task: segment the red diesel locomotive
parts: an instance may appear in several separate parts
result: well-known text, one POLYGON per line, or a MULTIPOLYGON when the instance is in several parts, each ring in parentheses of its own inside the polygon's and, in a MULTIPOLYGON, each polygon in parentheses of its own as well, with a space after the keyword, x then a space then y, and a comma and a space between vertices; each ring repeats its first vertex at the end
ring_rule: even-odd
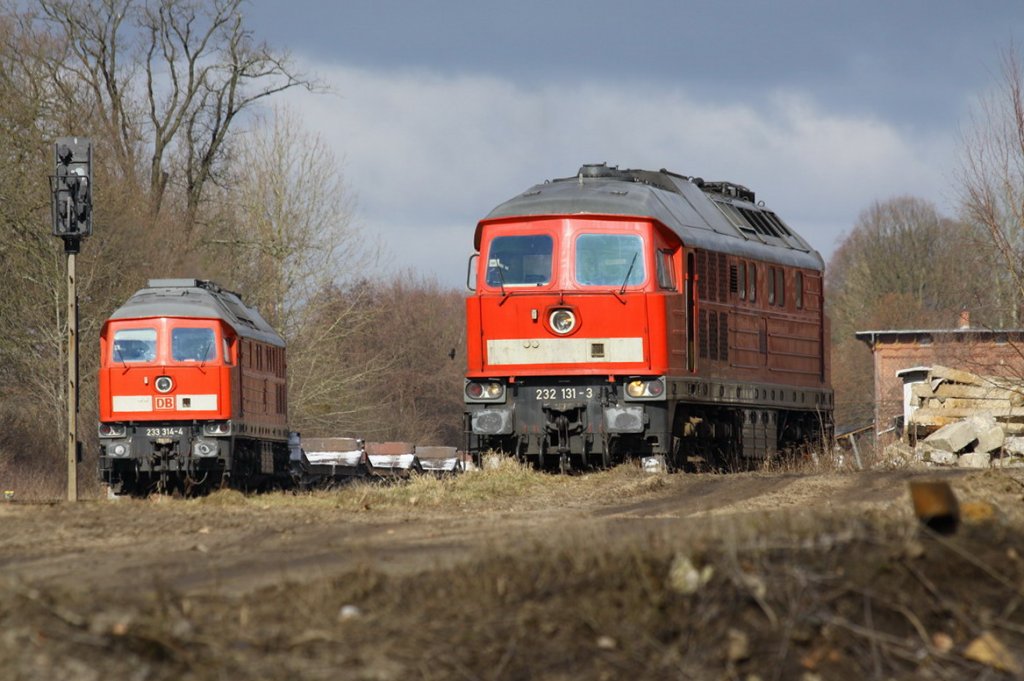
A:
POLYGON ((745 187, 727 182, 709 182, 665 171, 624 170, 599 164, 583 166, 576 176, 542 183, 497 207, 477 225, 470 274, 472 295, 467 298, 467 369, 464 400, 468 450, 476 456, 492 449, 514 454, 543 467, 608 466, 627 457, 661 456, 674 468, 722 467, 769 456, 779 450, 821 439, 830 432, 832 407, 828 355, 828 322, 823 310, 823 262, 821 256, 745 187))
POLYGON ((106 321, 100 333, 99 404, 100 476, 116 493, 133 494, 227 484, 251 487, 290 482, 288 441, 285 342, 256 311, 242 303, 240 297, 210 282, 191 279, 156 279, 137 292, 106 321))

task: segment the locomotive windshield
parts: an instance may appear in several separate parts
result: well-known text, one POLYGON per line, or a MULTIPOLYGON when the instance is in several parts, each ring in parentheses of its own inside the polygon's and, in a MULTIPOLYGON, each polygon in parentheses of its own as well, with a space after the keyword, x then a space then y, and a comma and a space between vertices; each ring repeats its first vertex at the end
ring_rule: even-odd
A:
POLYGON ((487 270, 486 283, 490 286, 542 285, 550 282, 553 245, 553 238, 548 235, 524 235, 520 236, 500 236, 492 240, 487 261, 487 270))
POLYGON ((641 237, 634 235, 612 234, 580 234, 576 240, 575 276, 578 284, 590 286, 612 286, 639 285, 646 279, 641 237))
POLYGON ((209 361, 216 358, 216 341, 213 329, 205 328, 183 328, 179 327, 172 330, 171 348, 173 361, 209 361))
POLYGON ((116 362, 154 362, 156 355, 157 330, 152 328, 140 328, 138 329, 120 329, 115 332, 113 344, 112 359, 116 362))

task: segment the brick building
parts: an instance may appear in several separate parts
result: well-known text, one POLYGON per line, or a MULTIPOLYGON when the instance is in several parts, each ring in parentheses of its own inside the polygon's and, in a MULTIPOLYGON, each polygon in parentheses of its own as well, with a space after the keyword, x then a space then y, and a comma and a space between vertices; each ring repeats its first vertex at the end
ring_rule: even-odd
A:
POLYGON ((1024 378, 1024 329, 996 330, 970 327, 967 315, 963 312, 959 327, 953 329, 860 331, 855 334, 857 339, 866 343, 872 351, 873 361, 875 417, 876 432, 886 431, 903 415, 904 395, 903 378, 897 374, 914 368, 941 365, 985 375, 1024 378))

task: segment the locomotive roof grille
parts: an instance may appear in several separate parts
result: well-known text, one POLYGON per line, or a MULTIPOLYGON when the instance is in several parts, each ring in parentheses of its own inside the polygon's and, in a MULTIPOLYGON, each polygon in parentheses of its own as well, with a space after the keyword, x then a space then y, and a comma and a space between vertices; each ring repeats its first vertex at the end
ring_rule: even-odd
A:
POLYGON ((478 226, 476 244, 479 248, 480 227, 485 223, 503 218, 578 215, 637 217, 649 217, 675 232, 686 246, 703 248, 794 266, 822 270, 825 265, 820 255, 774 213, 755 201, 756 193, 742 185, 721 181, 708 182, 701 178, 682 175, 662 169, 658 171, 623 169, 605 164, 587 164, 575 176, 546 181, 496 207, 478 226))

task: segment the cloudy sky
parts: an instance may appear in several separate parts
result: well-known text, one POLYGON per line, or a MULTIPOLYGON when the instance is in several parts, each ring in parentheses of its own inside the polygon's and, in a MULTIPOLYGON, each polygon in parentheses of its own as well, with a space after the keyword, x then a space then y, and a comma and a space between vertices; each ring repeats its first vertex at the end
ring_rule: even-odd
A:
POLYGON ((435 276, 441 283, 462 288, 475 223, 497 204, 546 179, 572 175, 582 163, 603 162, 624 167, 667 170, 745 184, 828 258, 860 212, 874 201, 908 193, 932 201, 946 214, 954 214, 958 139, 978 98, 997 83, 1001 53, 1024 42, 1024 6, 1017 0, 905 0, 842 2, 827 0, 741 0, 732 2, 565 0, 499 2, 459 0, 412 1, 404 0, 252 0, 247 15, 256 35, 290 52, 303 69, 331 86, 334 95, 288 94, 289 106, 336 151, 356 202, 359 227, 379 236, 395 266, 435 276))

